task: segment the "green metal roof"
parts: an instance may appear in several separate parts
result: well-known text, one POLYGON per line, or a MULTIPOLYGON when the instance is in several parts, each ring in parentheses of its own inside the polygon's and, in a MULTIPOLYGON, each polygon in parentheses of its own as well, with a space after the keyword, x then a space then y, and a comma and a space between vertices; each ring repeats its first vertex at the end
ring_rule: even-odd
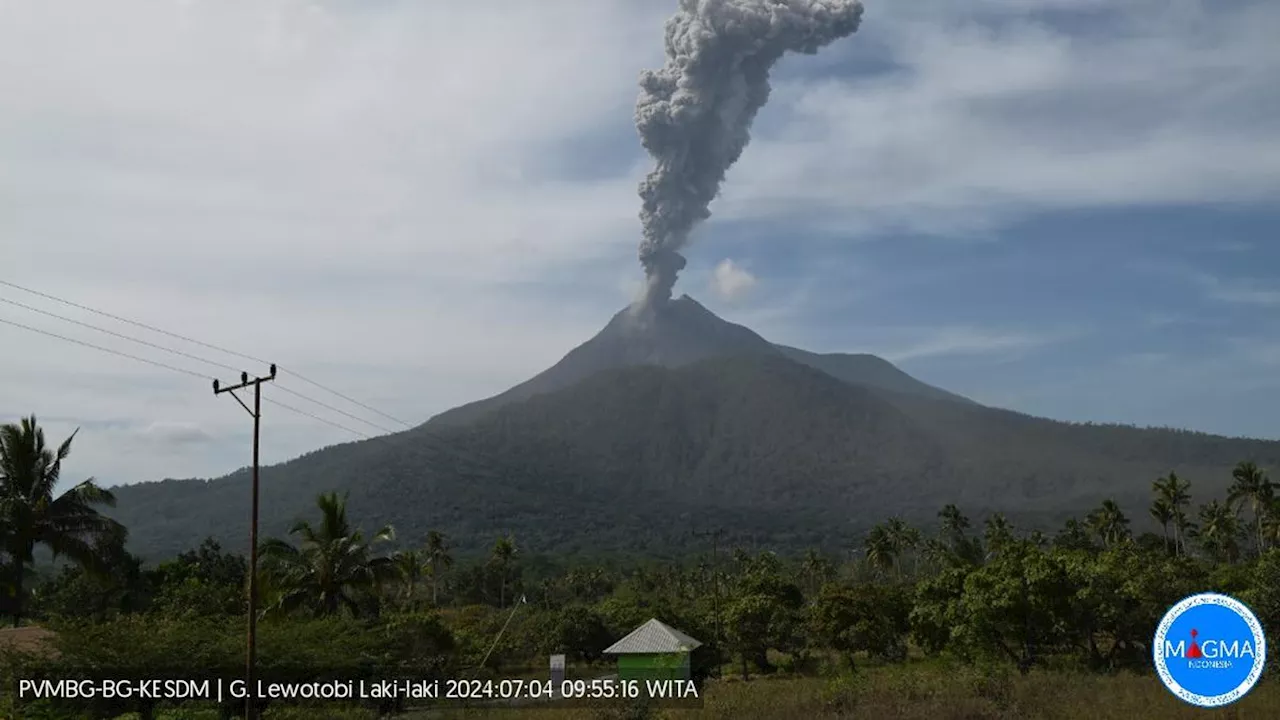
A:
POLYGON ((602 652, 609 655, 674 653, 689 652, 703 644, 701 642, 655 619, 650 620, 602 652))

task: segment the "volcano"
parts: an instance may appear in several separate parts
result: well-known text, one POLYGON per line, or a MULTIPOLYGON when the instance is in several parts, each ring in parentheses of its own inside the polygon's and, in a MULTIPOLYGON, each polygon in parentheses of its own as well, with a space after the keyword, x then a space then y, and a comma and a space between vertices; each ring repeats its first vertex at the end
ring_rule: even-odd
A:
POLYGON ((552 367, 496 396, 470 403, 437 415, 428 422, 436 426, 466 424, 501 406, 565 388, 606 370, 642 366, 676 368, 715 357, 783 357, 819 370, 845 382, 936 399, 943 399, 972 404, 970 400, 919 381, 877 356, 866 354, 820 354, 771 343, 750 329, 722 319, 686 294, 676 299, 654 306, 631 306, 618 311, 600 332, 571 351, 552 367))
MULTIPOLYGON (((667 555, 688 552, 695 528, 725 529, 727 542, 787 549, 810 547, 848 550, 870 526, 892 516, 931 525, 939 508, 953 502, 977 521, 993 512, 1004 512, 1017 526, 1047 530, 1112 498, 1142 526, 1153 479, 1173 471, 1192 480, 1197 500, 1225 493, 1235 463, 1250 459, 1265 467, 1280 465, 1280 442, 1215 437, 1186 431, 1058 422, 986 406, 927 384, 873 355, 816 353, 772 343, 748 328, 725 321, 686 295, 654 309, 625 308, 555 365, 503 393, 441 413, 416 428, 385 437, 328 447, 261 471, 262 533, 282 536, 297 519, 311 517, 318 492, 349 492, 349 513, 367 528, 390 523, 409 544, 431 530, 447 532, 460 552, 482 552, 500 534, 513 533, 526 552, 667 555)), ((214 480, 170 480, 115 487, 118 505, 111 513, 129 527, 132 551, 152 559, 173 556, 210 537, 241 551, 247 530, 249 474, 244 470, 214 480)))

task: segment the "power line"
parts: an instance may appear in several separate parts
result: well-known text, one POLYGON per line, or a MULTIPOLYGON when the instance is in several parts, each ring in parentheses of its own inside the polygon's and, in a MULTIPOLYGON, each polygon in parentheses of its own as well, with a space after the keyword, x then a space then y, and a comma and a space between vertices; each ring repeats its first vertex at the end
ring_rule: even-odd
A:
MULTIPOLYGON (((190 343, 262 364, 269 364, 265 360, 253 356, 199 340, 87 306, 75 302, 0 279, 0 285, 9 287, 105 317, 190 343)), ((280 365, 279 369, 305 382, 362 408, 406 427, 410 427, 410 423, 401 420, 308 378, 293 370, 280 365)))
MULTIPOLYGON (((263 401, 303 417, 309 418, 349 433, 362 439, 383 443, 388 447, 400 450, 408 449, 415 452, 426 445, 425 441, 448 442, 440 433, 428 428, 417 428, 418 438, 422 445, 396 445, 385 437, 370 435, 284 403, 263 397, 263 401)), ((26 325, 0 317, 0 323, 9 325, 50 337, 183 374, 209 381, 210 377, 190 370, 154 360, 134 355, 26 325)), ((459 448, 453 448, 456 457, 474 462, 483 462, 483 457, 459 448)), ((6 284, 1 279, 0 284, 6 284)))
POLYGON ((203 379, 208 379, 211 377, 188 370, 157 361, 132 355, 76 339, 67 337, 12 321, 0 317, 0 322, 44 335, 98 350, 137 361, 157 366, 203 379))
POLYGON ((384 427, 322 402, 314 399, 283 386, 277 385, 277 388, 282 391, 316 404, 327 409, 371 426, 391 435, 395 431, 384 427))
MULTIPOLYGON (((121 339, 139 344, 234 372, 241 372, 239 368, 127 335, 105 328, 61 315, 9 299, 0 298, 0 303, 4 303, 93 330, 121 339)), ((375 428, 389 434, 395 431, 285 387, 277 385, 280 390, 375 428)))
POLYGON ((126 335, 104 328, 70 318, 5 298, 0 298, 1 302, 100 332, 128 341, 136 343, 198 361, 206 364, 235 372, 240 372, 240 368, 213 361, 126 335))
POLYGON ((113 314, 45 293, 25 287, 0 279, 0 284, 83 310, 168 336, 245 359, 264 364, 269 364, 265 360, 215 345, 204 342, 113 314))
POLYGON ((274 405, 291 412, 310 418, 356 435, 364 439, 380 439, 366 434, 329 420, 268 398, 263 398, 264 402, 274 405))
POLYGON ((304 382, 326 391, 344 400, 406 427, 411 427, 410 423, 403 421, 343 394, 337 391, 326 387, 318 383, 303 376, 297 372, 281 366, 281 370, 304 382))
MULTIPOLYGON (((44 330, 6 319, 0 317, 0 322, 9 325, 43 335, 125 358, 155 366, 194 377, 207 380, 211 377, 190 370, 154 360, 134 355, 44 330)), ((379 439, 337 423, 280 402, 264 397, 264 401, 300 415, 329 425, 365 439, 379 439)))

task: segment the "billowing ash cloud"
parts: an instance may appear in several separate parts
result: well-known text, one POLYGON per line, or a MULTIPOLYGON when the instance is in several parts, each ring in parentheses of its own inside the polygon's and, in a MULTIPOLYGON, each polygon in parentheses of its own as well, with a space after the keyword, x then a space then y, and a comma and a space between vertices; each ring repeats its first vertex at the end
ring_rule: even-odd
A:
POLYGON ((644 239, 639 254, 648 279, 647 301, 666 302, 685 260, 678 251, 686 245, 693 226, 710 216, 709 205, 717 194, 728 168, 738 160, 749 140, 749 126, 770 95, 768 75, 773 65, 788 51, 809 54, 857 30, 863 10, 859 0, 680 0, 679 10, 666 24, 666 62, 661 70, 643 72, 640 81, 641 91, 636 110, 636 124, 644 147, 656 160, 656 167, 640 185, 644 239))

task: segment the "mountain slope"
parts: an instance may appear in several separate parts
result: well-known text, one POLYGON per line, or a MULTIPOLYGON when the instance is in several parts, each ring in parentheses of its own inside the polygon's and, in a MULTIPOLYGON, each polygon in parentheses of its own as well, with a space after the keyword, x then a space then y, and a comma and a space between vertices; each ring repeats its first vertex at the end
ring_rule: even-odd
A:
POLYGON ((884 359, 868 354, 846 354, 842 353, 820 354, 782 345, 774 345, 780 352, 788 358, 819 370, 848 383, 882 389, 906 395, 917 395, 928 398, 971 404, 976 404, 972 400, 926 384, 912 377, 884 359))
MULTIPOLYGON (((404 540, 417 543, 428 529, 444 530, 465 550, 483 550, 499 532, 512 532, 528 551, 651 553, 689 548, 694 529, 724 526, 733 542, 761 541, 787 548, 814 545, 848 549, 868 525, 895 514, 924 523, 945 503, 955 502, 970 513, 1002 510, 1020 519, 1049 521, 1086 511, 1112 496, 1140 523, 1149 497, 1151 480, 1172 469, 1191 479, 1198 502, 1225 489, 1232 464, 1246 458, 1274 468, 1280 461, 1280 443, 1229 439, 1172 431, 1069 425, 974 405, 852 385, 772 352, 712 358, 671 368, 643 366, 604 371, 569 387, 507 404, 461 426, 427 425, 389 437, 328 448, 262 471, 262 532, 282 535, 294 519, 311 514, 315 493, 331 490, 350 491, 351 514, 368 528, 390 521, 404 540)), ((131 528, 134 550, 152 558, 183 551, 210 534, 239 549, 247 532, 248 473, 217 480, 152 483, 118 488, 115 515, 131 528)))
POLYGON ((496 396, 463 405, 441 413, 428 421, 435 426, 466 424, 507 404, 565 388, 606 370, 647 365, 672 368, 710 358, 749 355, 781 355, 819 370, 847 383, 964 402, 970 401, 920 382, 883 360, 870 355, 818 354, 772 344, 748 328, 721 319, 689 296, 685 295, 658 308, 647 308, 639 312, 627 307, 616 314, 598 334, 571 351, 552 367, 496 396))
MULTIPOLYGON (((349 489, 352 514, 370 524, 393 522, 405 537, 417 538, 429 528, 445 528, 465 546, 489 544, 494 533, 508 531, 561 549, 633 546, 647 537, 669 546, 686 536, 694 517, 716 518, 748 527, 763 527, 791 507, 821 520, 821 527, 847 524, 846 509, 873 502, 900 473, 917 478, 940 460, 914 422, 872 391, 852 386, 778 356, 718 358, 673 369, 646 366, 607 371, 564 390, 511 404, 462 427, 422 427, 390 437, 328 448, 262 471, 261 503, 264 533, 280 533, 310 508, 317 492, 349 489)), ((209 533, 239 547, 247 530, 248 474, 243 472, 220 480, 149 483, 119 487, 116 516, 130 527, 134 549, 153 556, 178 552, 209 533)), ((823 532, 818 526, 800 529, 813 541, 823 532)))

